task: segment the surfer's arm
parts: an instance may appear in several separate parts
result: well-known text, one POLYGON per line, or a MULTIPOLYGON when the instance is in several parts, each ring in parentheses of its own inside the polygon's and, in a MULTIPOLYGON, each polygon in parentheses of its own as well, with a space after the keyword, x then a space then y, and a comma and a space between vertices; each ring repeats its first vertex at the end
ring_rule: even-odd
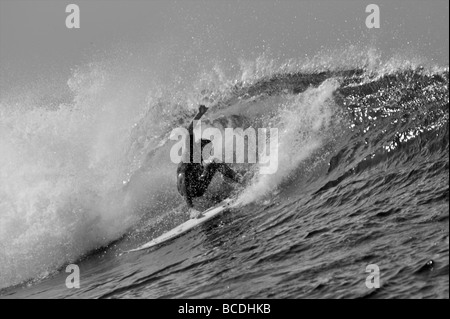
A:
POLYGON ((194 121, 196 121, 200 120, 203 115, 207 112, 208 108, 207 109, 204 105, 200 105, 199 108, 198 113, 197 113, 189 126, 188 131, 190 135, 193 135, 193 131, 194 121))

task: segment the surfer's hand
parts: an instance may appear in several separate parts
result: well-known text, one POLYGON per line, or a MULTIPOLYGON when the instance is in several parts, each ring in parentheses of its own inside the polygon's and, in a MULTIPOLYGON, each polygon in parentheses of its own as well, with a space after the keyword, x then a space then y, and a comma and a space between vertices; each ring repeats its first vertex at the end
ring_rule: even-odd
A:
POLYGON ((208 108, 204 105, 199 105, 199 110, 198 108, 199 113, 203 114, 207 112, 208 108))
POLYGON ((189 209, 190 217, 192 219, 197 219, 203 217, 203 216, 202 212, 199 211, 192 208, 189 209))

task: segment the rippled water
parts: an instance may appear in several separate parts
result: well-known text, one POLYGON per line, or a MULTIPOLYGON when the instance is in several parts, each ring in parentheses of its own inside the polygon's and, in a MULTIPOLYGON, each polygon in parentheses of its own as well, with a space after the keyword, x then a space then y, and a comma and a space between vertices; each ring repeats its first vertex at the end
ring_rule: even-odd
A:
MULTIPOLYGON (((181 202, 175 193, 166 193, 175 202, 136 223, 117 240, 84 256, 77 262, 81 270, 81 289, 66 290, 64 269, 1 291, 2 297, 161 298, 449 298, 449 121, 448 69, 427 70, 416 66, 374 72, 364 69, 341 71, 275 73, 248 84, 242 83, 229 88, 211 117, 228 117, 238 113, 237 120, 252 125, 263 124, 280 128, 280 170, 275 176, 265 178, 256 174, 252 181, 240 195, 239 204, 204 225, 158 248, 130 254, 121 254, 125 249, 134 248, 180 223, 187 218, 184 214, 174 212, 181 202), (379 265, 381 285, 380 289, 367 289, 366 283, 368 264, 379 265)), ((169 150, 164 146, 157 146, 147 159, 150 164, 169 150)), ((158 140, 168 139, 164 132, 158 140)))

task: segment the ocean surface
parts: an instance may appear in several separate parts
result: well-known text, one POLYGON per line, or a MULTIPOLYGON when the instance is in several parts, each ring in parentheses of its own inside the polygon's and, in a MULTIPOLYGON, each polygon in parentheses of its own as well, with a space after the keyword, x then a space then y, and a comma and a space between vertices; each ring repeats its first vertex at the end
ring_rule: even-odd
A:
POLYGON ((41 96, 20 100, 2 99, 0 110, 0 298, 449 298, 449 66, 429 66, 404 57, 382 59, 369 52, 353 56, 347 55, 279 63, 263 57, 242 65, 234 75, 226 75, 218 69, 205 70, 188 88, 178 90, 176 85, 136 91, 139 86, 117 68, 102 63, 75 69, 68 83, 70 93, 61 97, 41 96), (221 215, 184 235, 156 248, 128 254, 122 252, 137 247, 188 219, 183 202, 176 189, 176 165, 168 156, 174 143, 169 137, 174 128, 188 125, 200 102, 210 107, 204 123, 222 129, 229 127, 279 128, 278 170, 275 174, 261 175, 257 164, 232 164, 237 170, 248 173, 248 183, 237 191, 219 176, 214 179, 206 206, 213 206, 217 193, 235 191, 236 203, 221 215), (380 268, 380 288, 370 290, 366 285, 366 266, 374 264, 380 268), (80 289, 68 289, 66 266, 76 263, 80 270, 80 289))

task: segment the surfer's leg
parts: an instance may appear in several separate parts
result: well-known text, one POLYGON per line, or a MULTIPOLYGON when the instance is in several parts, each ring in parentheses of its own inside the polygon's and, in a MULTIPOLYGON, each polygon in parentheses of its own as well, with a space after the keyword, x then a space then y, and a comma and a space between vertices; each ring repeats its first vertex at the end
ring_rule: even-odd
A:
POLYGON ((217 170, 218 171, 223 175, 223 176, 232 180, 235 182, 240 183, 242 182, 242 177, 229 167, 227 164, 220 162, 216 159, 214 161, 210 163, 205 165, 205 167, 204 171, 202 175, 203 176, 208 180, 208 184, 212 179, 217 170))
POLYGON ((237 173, 226 164, 224 163, 218 163, 218 169, 223 175, 224 176, 232 180, 237 183, 242 183, 242 177, 241 175, 237 173))

